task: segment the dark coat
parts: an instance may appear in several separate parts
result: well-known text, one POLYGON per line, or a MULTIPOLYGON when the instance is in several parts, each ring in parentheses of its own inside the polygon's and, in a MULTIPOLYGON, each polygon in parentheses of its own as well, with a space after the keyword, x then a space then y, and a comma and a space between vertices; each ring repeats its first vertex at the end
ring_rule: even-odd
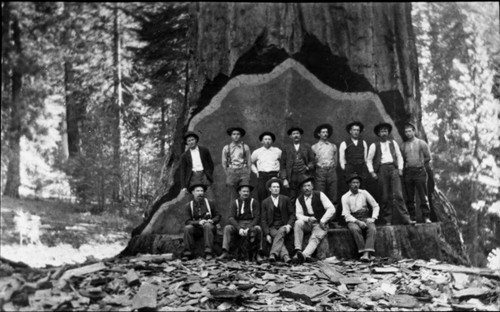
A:
MULTIPOLYGON (((261 224, 264 236, 269 235, 269 227, 273 224, 274 220, 274 204, 270 196, 262 201, 261 206, 261 224)), ((289 197, 284 195, 279 194, 279 200, 278 207, 281 213, 282 223, 290 225, 293 229, 293 225, 296 219, 295 210, 289 197)))
MULTIPOLYGON (((238 221, 240 220, 239 215, 238 208, 235 201, 231 201, 230 211, 230 215, 228 219, 229 224, 233 225, 239 232, 240 229, 240 225, 239 227, 238 221)), ((261 217, 260 208, 259 204, 257 199, 254 199, 253 202, 252 206, 253 216, 252 222, 250 226, 251 227, 258 225, 259 225, 261 217)), ((240 209, 241 207, 241 201, 238 197, 237 201, 238 200, 240 204, 240 209)), ((250 198, 249 201, 251 201, 250 198)))
MULTIPOLYGON (((191 179, 192 173, 192 159, 190 150, 188 149, 181 155, 180 168, 180 176, 181 188, 189 188, 189 183, 191 179)), ((201 146, 198 146, 200 154, 201 161, 204 168, 204 171, 209 181, 213 184, 213 178, 214 164, 210 153, 208 149, 201 146)))
MULTIPOLYGON (((285 178, 290 179, 292 172, 295 152, 295 148, 293 144, 288 144, 283 148, 280 167, 281 169, 280 177, 284 179, 285 178)), ((298 150, 302 152, 304 164, 309 168, 309 173, 312 173, 314 166, 314 162, 315 156, 309 144, 301 142, 298 150)))

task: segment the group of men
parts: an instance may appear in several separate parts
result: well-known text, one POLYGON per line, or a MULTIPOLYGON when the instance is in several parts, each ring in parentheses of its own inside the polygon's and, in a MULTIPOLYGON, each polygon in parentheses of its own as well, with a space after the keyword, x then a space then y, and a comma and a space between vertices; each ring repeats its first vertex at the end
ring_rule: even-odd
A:
MULTIPOLYGON (((428 144, 415 137, 416 126, 410 122, 405 125, 404 132, 408 140, 400 148, 396 141, 389 138, 392 128, 390 123, 380 123, 373 128, 379 140, 368 147, 367 142, 359 137, 365 127, 360 121, 354 121, 345 126, 350 138, 339 144, 338 155, 336 145, 329 141, 334 128, 328 124, 319 125, 313 133, 318 142, 312 146, 302 141, 303 129, 299 127, 292 127, 286 132, 292 141, 281 150, 273 145, 276 138, 272 132, 263 132, 258 138, 263 146, 252 152, 242 139, 246 133, 242 127, 233 127, 226 130, 232 141, 223 148, 221 161, 226 177, 226 183, 230 196, 228 224, 224 227, 222 253, 218 259, 228 259, 230 249, 239 241, 253 235, 259 243, 256 261, 261 263, 265 241, 270 245, 269 261, 302 262, 310 260, 321 241, 327 235, 328 223, 336 213, 337 195, 337 161, 343 170, 349 189, 341 198, 343 216, 354 237, 362 260, 369 260, 373 256, 376 231, 375 222, 380 214, 383 224, 392 225, 392 202, 403 219, 403 224, 416 224, 415 199, 415 189, 418 195, 424 223, 430 223, 430 210, 427 195, 426 181, 431 159, 428 144), (380 206, 369 192, 360 188, 369 175, 377 181, 380 193, 380 206), (285 244, 285 238, 292 233, 294 237, 294 255, 291 259, 285 244), (254 186, 250 184, 251 171, 257 176, 257 199, 251 197, 254 186), (304 233, 311 233, 305 249, 302 248, 304 233), (405 206, 400 175, 403 179, 407 198, 405 206)), ((198 145, 199 137, 195 132, 188 132, 183 136, 188 148, 181 156, 180 169, 182 191, 191 193, 194 199, 186 205, 187 218, 184 235, 184 259, 191 258, 195 238, 203 235, 205 243, 205 257, 210 260, 213 256, 213 241, 216 225, 222 218, 213 200, 209 200, 213 178, 214 165, 209 150, 198 145)))

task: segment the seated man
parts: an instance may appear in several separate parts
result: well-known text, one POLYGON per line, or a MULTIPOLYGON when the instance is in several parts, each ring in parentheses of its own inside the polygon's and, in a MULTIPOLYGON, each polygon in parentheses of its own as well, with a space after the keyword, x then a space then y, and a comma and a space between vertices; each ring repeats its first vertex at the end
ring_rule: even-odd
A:
POLYGON ((296 254, 294 256, 293 260, 300 263, 311 260, 311 256, 315 251, 322 239, 326 236, 328 227, 327 223, 331 220, 335 213, 335 207, 325 194, 320 191, 313 191, 313 184, 314 178, 309 177, 302 180, 299 185, 303 193, 296 199, 296 216, 297 220, 294 225, 294 242, 296 254), (304 232, 312 232, 305 250, 302 252, 302 247, 304 232))
POLYGON ((347 193, 342 196, 343 215, 350 231, 351 231, 354 237, 359 253, 363 253, 360 259, 363 261, 370 261, 372 257, 369 252, 374 253, 374 248, 376 233, 375 221, 379 214, 379 205, 368 192, 359 188, 361 181, 361 177, 355 173, 346 178, 350 189, 347 193), (370 219, 369 212, 368 203, 372 208, 372 215, 370 219), (363 232, 366 232, 366 241, 363 236, 363 232))
POLYGON ((223 252, 217 259, 225 259, 229 257, 228 252, 233 244, 233 236, 237 233, 242 238, 246 239, 250 229, 254 229, 260 245, 256 258, 257 263, 259 263, 263 260, 261 256, 262 250, 262 228, 258 225, 260 222, 260 208, 258 202, 252 198, 250 198, 250 194, 253 189, 253 186, 246 184, 240 184, 237 189, 239 196, 231 205, 230 210, 229 224, 225 226, 223 236, 223 252))
POLYGON ((286 263, 292 262, 284 242, 286 235, 290 233, 296 218, 294 210, 289 197, 284 195, 280 195, 280 190, 282 186, 282 180, 278 178, 271 178, 266 184, 266 188, 270 191, 271 195, 263 200, 261 210, 261 222, 264 235, 268 243, 272 245, 269 258, 269 262, 274 262, 278 259, 282 259, 286 263))
POLYGON ((205 258, 208 260, 212 259, 213 243, 216 230, 216 224, 221 220, 221 215, 218 213, 214 202, 205 198, 204 195, 207 189, 207 185, 203 184, 194 184, 189 189, 194 198, 186 206, 186 214, 189 216, 185 223, 184 234, 184 245, 185 249, 183 255, 182 260, 187 260, 192 258, 195 240, 194 239, 203 235, 205 243, 205 258))

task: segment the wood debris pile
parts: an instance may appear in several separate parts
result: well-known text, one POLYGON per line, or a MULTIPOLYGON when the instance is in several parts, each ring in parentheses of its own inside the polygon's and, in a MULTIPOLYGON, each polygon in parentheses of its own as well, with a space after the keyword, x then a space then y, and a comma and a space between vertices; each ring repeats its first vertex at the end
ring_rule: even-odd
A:
POLYGON ((141 255, 129 258, 114 258, 73 268, 65 266, 57 268, 33 269, 2 260, 0 268, 0 304, 4 311, 38 311, 49 310, 72 311, 132 311, 136 310, 179 311, 229 310, 236 311, 363 311, 367 310, 388 311, 413 310, 436 311, 498 311, 500 306, 500 271, 495 271, 442 264, 435 261, 378 259, 370 263, 363 263, 356 261, 343 261, 331 258, 313 263, 294 265, 245 262, 196 259, 184 262, 174 260, 171 254, 158 255, 141 255))

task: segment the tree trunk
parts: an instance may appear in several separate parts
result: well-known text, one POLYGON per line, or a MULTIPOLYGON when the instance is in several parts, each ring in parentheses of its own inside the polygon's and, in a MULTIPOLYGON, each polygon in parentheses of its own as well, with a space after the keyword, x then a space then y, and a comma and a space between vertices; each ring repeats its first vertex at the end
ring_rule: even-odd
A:
POLYGON ((113 163, 112 195, 113 202, 117 202, 120 198, 120 187, 121 183, 120 166, 120 141, 121 137, 120 132, 120 107, 122 103, 121 76, 120 53, 120 37, 119 26, 118 7, 118 3, 115 3, 113 10, 114 14, 113 31, 113 54, 114 76, 114 93, 111 112, 112 129, 113 163))
MULTIPOLYGON (((276 134, 276 146, 281 147, 289 141, 285 131, 292 125, 300 125, 305 131, 303 141, 311 144, 315 143, 312 133, 317 125, 326 122, 333 124, 334 130, 331 139, 337 146, 348 136, 344 128, 350 120, 361 120, 366 127, 362 137, 370 144, 377 139, 372 129, 380 120, 393 124, 393 137, 401 145, 404 122, 411 121, 416 123, 419 137, 426 138, 422 126, 416 49, 411 20, 411 6, 407 3, 321 3, 317 4, 283 3, 197 3, 190 6, 193 20, 189 83, 189 103, 176 116, 177 127, 171 148, 166 156, 162 173, 162 185, 147 212, 144 222, 132 232, 133 236, 140 235, 147 241, 158 234, 179 238, 185 219, 183 208, 191 197, 180 193, 178 166, 179 157, 185 148, 182 137, 185 130, 193 130, 200 135, 200 145, 208 147, 215 164, 213 188, 219 209, 223 216, 223 226, 227 220, 229 195, 225 187, 225 177, 221 167, 220 153, 224 145, 231 142, 224 129, 238 125, 246 129, 245 143, 253 150, 261 146, 257 139, 261 131, 270 130, 276 134)), ((442 221, 444 239, 437 242, 443 248, 457 253, 452 258, 459 262, 468 262, 463 250, 454 210, 443 195, 434 200, 434 221, 442 221)), ((122 254, 135 254, 141 237, 134 237, 134 242, 122 254)), ((339 198, 347 189, 342 177, 343 173, 338 168, 339 186, 339 198)), ((372 182, 371 192, 378 199, 378 193, 372 182)), ((252 175, 252 184, 257 179, 252 175)))
POLYGON ((4 191, 4 195, 19 198, 19 188, 21 183, 20 178, 20 156, 21 120, 21 116, 20 112, 22 103, 21 97, 22 83, 21 61, 22 57, 21 32, 18 18, 14 15, 11 15, 9 4, 7 2, 5 10, 9 10, 8 13, 11 20, 12 29, 8 31, 10 36, 10 31, 12 31, 12 38, 14 45, 14 52, 17 56, 16 60, 14 60, 11 79, 12 95, 12 101, 10 107, 10 116, 8 132, 9 160, 6 177, 6 183, 4 191))

